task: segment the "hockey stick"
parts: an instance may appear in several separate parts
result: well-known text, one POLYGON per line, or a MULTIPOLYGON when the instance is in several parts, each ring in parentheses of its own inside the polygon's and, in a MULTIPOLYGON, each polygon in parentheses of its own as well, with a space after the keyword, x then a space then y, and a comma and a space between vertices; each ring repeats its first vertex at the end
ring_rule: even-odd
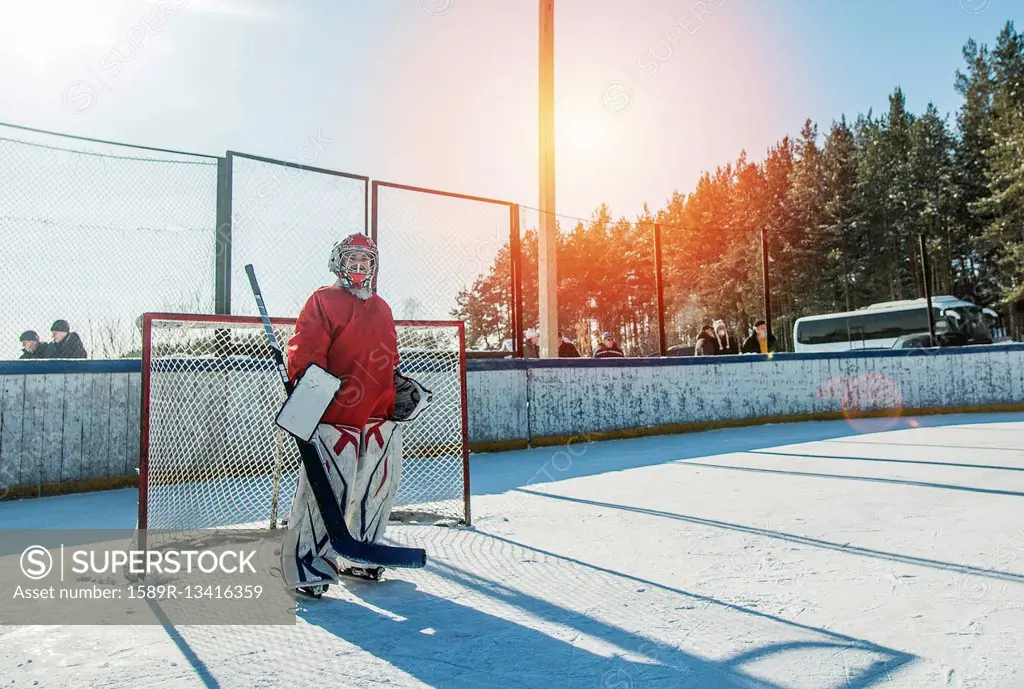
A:
MULTIPOLYGON (((361 564, 402 568, 420 568, 426 565, 426 555, 423 549, 367 543, 356 540, 349 531, 339 506, 335 501, 318 447, 295 437, 307 477, 319 507, 334 550, 345 559, 361 564)), ((286 391, 290 396, 293 387, 287 373, 282 350, 272 326, 253 268, 250 263, 245 268, 265 330, 272 354, 286 391)))

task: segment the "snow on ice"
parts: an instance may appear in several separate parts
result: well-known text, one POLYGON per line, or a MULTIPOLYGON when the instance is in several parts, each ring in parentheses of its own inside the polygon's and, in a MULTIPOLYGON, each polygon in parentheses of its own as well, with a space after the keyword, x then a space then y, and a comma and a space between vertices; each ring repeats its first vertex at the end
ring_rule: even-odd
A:
MULTIPOLYGON (((719 688, 1024 687, 1024 414, 1001 414, 779 425, 474 456, 472 468, 474 529, 395 525, 390 540, 426 547, 431 563, 422 571, 388 571, 386 580, 333 587, 322 600, 301 599, 296 626, 110 627, 7 626, 0 628, 0 684, 12 687, 354 687, 719 688)), ((135 523, 136 492, 128 490, 0 503, 0 522, 7 528, 131 528, 135 523)))

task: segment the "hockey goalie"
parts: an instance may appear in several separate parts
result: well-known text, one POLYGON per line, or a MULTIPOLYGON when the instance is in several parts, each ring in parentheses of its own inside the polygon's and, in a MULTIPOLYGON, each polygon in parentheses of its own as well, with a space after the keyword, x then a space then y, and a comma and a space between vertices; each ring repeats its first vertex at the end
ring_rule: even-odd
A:
MULTIPOLYGON (((306 302, 296 322, 296 330, 287 347, 287 373, 297 392, 305 372, 321 369, 340 381, 340 387, 325 408, 316 411, 318 422, 309 442, 317 444, 332 490, 352 537, 373 544, 384 534, 402 476, 402 448, 400 424, 417 416, 430 402, 429 391, 400 373, 396 327, 389 305, 371 289, 379 263, 377 248, 369 237, 354 233, 333 246, 328 269, 338 277, 334 284, 317 289, 306 302)), ((302 467, 288 523, 295 545, 293 576, 298 591, 318 597, 342 575, 378 579, 384 569, 347 562, 331 548, 329 535, 302 467)))

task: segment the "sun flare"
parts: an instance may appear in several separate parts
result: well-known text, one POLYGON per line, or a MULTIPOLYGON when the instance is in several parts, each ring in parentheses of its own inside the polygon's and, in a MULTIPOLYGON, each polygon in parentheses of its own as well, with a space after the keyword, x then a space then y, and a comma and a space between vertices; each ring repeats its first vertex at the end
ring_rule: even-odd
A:
POLYGON ((600 114, 589 114, 573 113, 566 116, 565 121, 559 123, 559 136, 569 148, 579 151, 592 151, 600 149, 605 143, 607 139, 607 128, 600 114))
MULTIPOLYGON (((111 2, 101 11, 95 5, 74 0, 18 0, 0 3, 0 55, 7 55, 31 67, 44 67, 90 49, 107 50, 117 38, 112 29, 121 3, 111 2)), ((145 3, 132 3, 140 8, 145 7, 145 3)))

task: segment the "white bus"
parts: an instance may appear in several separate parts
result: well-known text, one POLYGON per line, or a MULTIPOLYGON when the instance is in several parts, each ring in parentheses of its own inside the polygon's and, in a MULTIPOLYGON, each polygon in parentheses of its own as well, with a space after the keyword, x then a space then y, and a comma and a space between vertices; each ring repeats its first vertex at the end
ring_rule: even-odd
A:
MULTIPOLYGON (((794 325, 794 347, 796 352, 841 351, 872 348, 890 349, 900 337, 928 332, 926 300, 920 299, 878 303, 855 311, 818 315, 799 318, 794 325)), ((995 312, 951 296, 936 296, 931 299, 937 332, 953 329, 964 331, 970 343, 988 343, 993 340, 983 316, 994 316, 995 312)))

